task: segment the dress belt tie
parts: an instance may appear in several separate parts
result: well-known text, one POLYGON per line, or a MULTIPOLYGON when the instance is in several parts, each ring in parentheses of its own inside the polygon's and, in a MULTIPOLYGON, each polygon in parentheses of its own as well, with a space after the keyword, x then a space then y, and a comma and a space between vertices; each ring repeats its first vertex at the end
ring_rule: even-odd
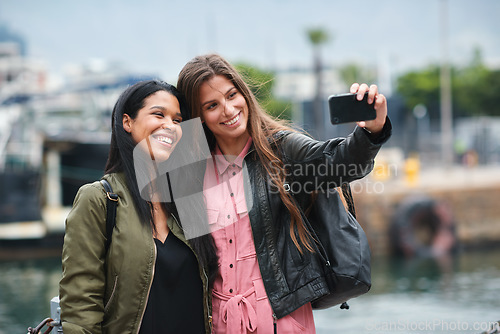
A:
POLYGON ((254 332, 257 328, 256 311, 247 299, 251 294, 255 293, 255 288, 253 287, 244 293, 232 296, 224 294, 217 291, 213 290, 214 297, 226 302, 222 310, 222 321, 227 324, 227 334, 233 334, 246 333, 247 331, 254 332))

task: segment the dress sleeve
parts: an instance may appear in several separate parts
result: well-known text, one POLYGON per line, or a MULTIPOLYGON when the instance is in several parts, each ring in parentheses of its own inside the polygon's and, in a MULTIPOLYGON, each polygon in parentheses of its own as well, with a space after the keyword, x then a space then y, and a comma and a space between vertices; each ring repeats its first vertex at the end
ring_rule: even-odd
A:
POLYGON ((64 334, 81 333, 91 333, 96 334, 101 333, 101 324, 103 320, 104 312, 105 270, 104 264, 106 255, 105 245, 106 237, 106 197, 102 187, 98 182, 83 186, 78 191, 72 208, 66 220, 66 228, 62 256, 62 268, 63 272, 60 287, 61 316, 64 334))

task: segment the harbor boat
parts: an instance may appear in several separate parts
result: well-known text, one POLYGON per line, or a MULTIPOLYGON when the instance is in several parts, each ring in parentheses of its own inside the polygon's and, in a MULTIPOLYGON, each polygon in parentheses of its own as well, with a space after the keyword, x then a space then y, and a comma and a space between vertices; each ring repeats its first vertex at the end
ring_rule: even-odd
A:
POLYGON ((39 133, 35 131, 34 123, 27 120, 25 109, 31 99, 44 91, 46 73, 40 63, 26 59, 20 55, 20 46, 15 43, 0 43, 0 199, 0 240, 8 240, 42 238, 47 232, 41 217, 39 190, 41 182, 41 161, 42 147, 39 138, 39 133))
POLYGON ((116 66, 81 66, 65 81, 65 85, 56 89, 47 89, 45 79, 48 75, 41 66, 24 58, 10 48, 3 47, 0 42, 0 199, 0 245, 19 240, 41 240, 51 235, 64 234, 64 221, 71 207, 75 194, 81 185, 98 179, 102 176, 108 153, 110 137, 110 120, 113 106, 119 95, 127 86, 152 76, 130 74, 116 66))

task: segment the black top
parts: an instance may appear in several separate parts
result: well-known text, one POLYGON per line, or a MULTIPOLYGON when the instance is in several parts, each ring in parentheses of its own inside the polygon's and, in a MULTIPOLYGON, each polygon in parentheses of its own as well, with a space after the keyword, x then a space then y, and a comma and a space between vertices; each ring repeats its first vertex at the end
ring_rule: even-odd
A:
POLYGON ((203 296, 203 289, 196 257, 190 248, 170 232, 164 243, 156 239, 157 255, 154 276, 144 316, 141 325, 140 334, 174 333, 199 334, 205 332, 204 321, 203 296))

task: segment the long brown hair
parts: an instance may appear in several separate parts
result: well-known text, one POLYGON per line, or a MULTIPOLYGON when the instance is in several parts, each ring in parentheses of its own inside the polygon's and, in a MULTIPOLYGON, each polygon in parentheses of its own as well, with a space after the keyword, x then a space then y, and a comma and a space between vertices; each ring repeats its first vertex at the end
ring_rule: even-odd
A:
MULTIPOLYGON (((244 96, 248 107, 248 120, 247 129, 253 141, 256 152, 266 171, 279 193, 281 199, 288 210, 291 218, 290 229, 291 238, 301 253, 302 252, 301 243, 310 251, 314 251, 310 243, 310 235, 301 218, 301 214, 290 195, 284 188, 285 178, 284 164, 279 155, 272 148, 273 139, 280 130, 295 131, 283 121, 275 119, 265 112, 250 89, 236 69, 223 58, 215 53, 196 57, 186 64, 179 74, 177 88, 186 98, 187 104, 191 111, 193 118, 201 116, 200 86, 207 81, 218 75, 222 75, 232 82, 237 90, 244 96)), ((210 130, 206 127, 207 139, 212 149, 215 144, 215 138, 210 130)))

